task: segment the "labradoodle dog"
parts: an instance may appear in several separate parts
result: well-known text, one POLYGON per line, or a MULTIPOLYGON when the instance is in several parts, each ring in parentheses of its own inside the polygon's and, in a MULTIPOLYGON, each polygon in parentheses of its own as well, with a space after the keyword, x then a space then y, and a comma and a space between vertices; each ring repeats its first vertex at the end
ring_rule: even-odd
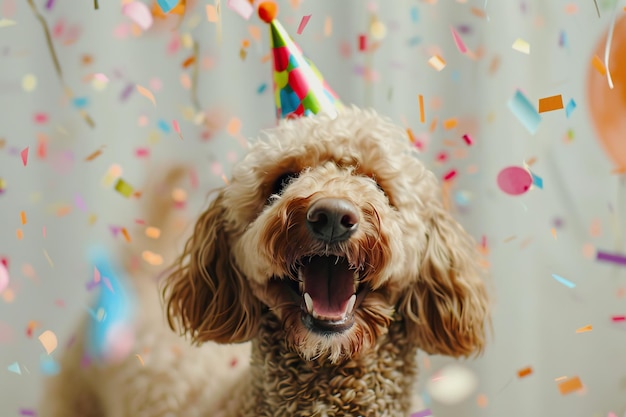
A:
POLYGON ((416 351, 460 357, 479 353, 484 346, 489 319, 489 304, 472 239, 442 206, 440 189, 435 176, 422 165, 404 131, 372 111, 346 107, 336 118, 323 115, 284 121, 251 146, 249 153, 234 169, 230 183, 223 187, 197 222, 180 256, 168 273, 163 291, 169 325, 195 343, 193 347, 167 333, 154 301, 140 313, 137 328, 137 350, 148 347, 152 357, 142 367, 134 357, 119 365, 80 371, 74 363, 80 355, 72 354, 63 366, 74 369, 75 381, 90 380, 75 389, 91 395, 92 402, 67 393, 72 380, 57 375, 55 395, 46 397, 66 414, 42 414, 57 417, 75 415, 76 406, 98 410, 93 416, 131 417, 147 416, 406 416, 415 409, 416 351), (229 361, 236 354, 250 357, 233 367, 229 361), (171 353, 171 344, 177 344, 177 353, 171 353))

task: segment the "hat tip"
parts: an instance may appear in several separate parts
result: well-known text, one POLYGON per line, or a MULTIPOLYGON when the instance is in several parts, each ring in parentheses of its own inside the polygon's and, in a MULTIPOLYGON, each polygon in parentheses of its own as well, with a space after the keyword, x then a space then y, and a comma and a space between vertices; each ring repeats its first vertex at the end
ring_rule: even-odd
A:
POLYGON ((278 13, 278 7, 276 3, 272 1, 265 1, 260 3, 258 7, 258 14, 261 19, 268 24, 272 22, 276 17, 278 13))

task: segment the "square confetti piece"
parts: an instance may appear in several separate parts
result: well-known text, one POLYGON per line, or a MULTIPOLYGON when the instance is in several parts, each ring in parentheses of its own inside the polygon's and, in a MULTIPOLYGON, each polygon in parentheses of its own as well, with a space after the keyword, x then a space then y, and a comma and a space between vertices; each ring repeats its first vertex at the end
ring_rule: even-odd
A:
POLYGON ((562 395, 566 395, 579 390, 583 388, 582 382, 581 382, 580 378, 576 376, 559 383, 558 388, 561 394, 562 395))
POLYGON ((114 188, 117 191, 125 197, 130 197, 132 194, 134 189, 133 188, 130 184, 126 183, 123 179, 119 178, 114 188))
POLYGON ((563 104, 562 95, 556 95, 539 99, 539 108, 538 112, 541 113, 550 111, 559 110, 564 108, 563 104))

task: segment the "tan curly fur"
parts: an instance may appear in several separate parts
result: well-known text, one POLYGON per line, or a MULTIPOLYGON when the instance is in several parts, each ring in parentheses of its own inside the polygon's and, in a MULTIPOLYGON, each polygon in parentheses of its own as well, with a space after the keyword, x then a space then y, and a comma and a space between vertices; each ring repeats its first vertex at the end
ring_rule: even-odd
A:
POLYGON ((225 186, 200 218, 165 287, 169 324, 199 344, 207 341, 236 342, 252 340, 251 379, 242 391, 239 405, 228 413, 233 416, 310 415, 341 416, 346 415, 395 416, 408 415, 415 373, 415 356, 418 348, 430 353, 460 357, 482 351, 489 311, 487 293, 477 266, 478 257, 472 239, 442 206, 440 192, 435 176, 423 166, 402 130, 374 112, 350 107, 334 118, 325 115, 286 121, 251 146, 248 156, 235 167, 230 184, 225 186), (303 304, 286 288, 301 260, 321 255, 345 258, 351 269, 359 272, 359 285, 368 289, 354 312, 354 324, 345 331, 329 334, 312 331, 303 323, 303 304), (314 238, 306 226, 306 210, 317 200, 333 197, 348 201, 358 210, 359 228, 350 238, 332 245, 314 238), (273 184, 285 173, 296 174, 279 194, 273 193, 273 184))
MULTIPOLYGON (((172 189, 185 179, 185 168, 172 167, 144 194, 146 223, 163 231, 156 242, 136 232, 132 243, 120 254, 138 298, 134 353, 116 363, 84 363, 85 320, 60 360, 61 372, 48 380, 39 415, 43 417, 119 417, 406 416, 419 409, 416 404, 417 351, 461 357, 480 352, 485 344, 489 312, 487 293, 476 262, 479 257, 471 238, 441 205, 441 190, 434 175, 424 167, 404 131, 374 112, 348 107, 334 119, 324 115, 285 121, 252 144, 246 157, 235 167, 229 184, 217 191, 208 208, 200 215, 178 259, 172 263, 162 288, 157 290, 158 269, 139 260, 139 253, 148 248, 170 261, 178 246, 180 219, 170 196, 172 189), (322 257, 335 260, 335 267, 353 275, 358 291, 349 326, 338 331, 319 331, 306 322, 304 297, 298 293, 303 265, 322 257), (307 211, 317 202, 336 197, 353 207, 358 226, 349 238, 335 242, 320 241, 306 226, 307 211), (273 190, 277 179, 287 173, 295 174, 280 191, 273 190), (164 297, 165 308, 160 304, 159 290, 164 297)), ((333 278, 328 281, 329 293, 337 284, 333 278)))

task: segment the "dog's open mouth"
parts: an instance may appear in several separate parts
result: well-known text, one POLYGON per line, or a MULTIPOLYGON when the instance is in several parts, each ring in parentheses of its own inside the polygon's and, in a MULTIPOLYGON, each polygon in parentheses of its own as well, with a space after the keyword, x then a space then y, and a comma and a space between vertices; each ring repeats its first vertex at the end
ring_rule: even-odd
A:
POLYGON ((303 312, 302 321, 309 330, 321 333, 333 333, 348 330, 354 323, 354 312, 366 294, 365 287, 360 285, 359 271, 350 265, 344 257, 332 256, 313 256, 300 260, 297 272, 298 282, 292 288, 299 296, 303 312))

